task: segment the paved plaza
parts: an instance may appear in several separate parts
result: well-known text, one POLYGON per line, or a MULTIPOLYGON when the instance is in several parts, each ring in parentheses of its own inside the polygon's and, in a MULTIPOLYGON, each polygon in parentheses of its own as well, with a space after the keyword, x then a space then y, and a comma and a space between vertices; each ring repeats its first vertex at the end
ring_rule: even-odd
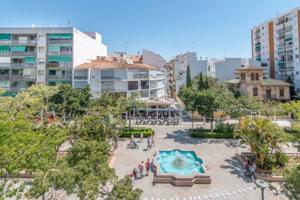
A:
MULTIPOLYGON (((145 162, 147 158, 152 159, 155 151, 171 149, 191 150, 195 151, 204 161, 204 165, 208 165, 208 174, 211 174, 212 183, 208 185, 202 185, 198 184, 191 187, 176 187, 169 184, 160 184, 152 185, 153 175, 152 173, 147 177, 135 181, 135 187, 141 188, 143 191, 142 199, 152 200, 163 200, 178 199, 182 200, 209 199, 227 199, 250 200, 260 200, 260 191, 250 178, 245 178, 240 171, 241 167, 234 157, 235 154, 244 151, 248 151, 246 147, 242 147, 234 140, 197 139, 191 138, 185 130, 191 126, 188 124, 175 126, 151 126, 155 131, 155 146, 150 150, 146 151, 147 142, 145 138, 143 142, 138 143, 140 149, 127 149, 128 139, 121 140, 118 148, 115 152, 110 164, 115 169, 118 176, 123 177, 131 173, 134 167, 136 167, 141 161, 145 162)), ((265 200, 283 200, 288 199, 283 195, 275 195, 270 191, 265 191, 265 200)))

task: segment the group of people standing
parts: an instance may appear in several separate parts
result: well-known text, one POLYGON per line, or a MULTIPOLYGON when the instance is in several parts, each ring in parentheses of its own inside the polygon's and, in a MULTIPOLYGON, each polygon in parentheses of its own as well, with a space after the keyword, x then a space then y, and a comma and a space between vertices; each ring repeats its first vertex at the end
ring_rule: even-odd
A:
POLYGON ((136 179, 140 179, 146 176, 150 176, 149 175, 150 170, 154 175, 155 178, 157 169, 155 164, 153 158, 150 163, 150 159, 148 158, 145 163, 142 160, 141 163, 136 167, 135 167, 130 175, 134 184, 136 179))

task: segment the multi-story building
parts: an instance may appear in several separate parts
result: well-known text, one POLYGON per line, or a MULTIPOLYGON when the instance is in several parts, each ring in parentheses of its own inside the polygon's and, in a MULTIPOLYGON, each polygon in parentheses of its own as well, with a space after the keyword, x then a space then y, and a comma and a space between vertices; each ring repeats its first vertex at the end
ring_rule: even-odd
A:
POLYGON ((106 56, 107 52, 107 47, 101 43, 101 35, 97 33, 84 33, 72 27, 46 28, 47 27, 38 28, 32 27, 34 28, 0 28, 0 87, 11 92, 18 92, 24 90, 32 84, 40 84, 55 85, 59 83, 71 83, 73 67, 83 63, 90 59, 94 59, 98 56, 106 56))
POLYGON ((168 95, 174 97, 178 92, 181 86, 183 86, 186 82, 186 77, 187 67, 188 65, 190 69, 190 73, 192 78, 201 73, 204 75, 207 75, 207 67, 208 63, 207 59, 205 60, 199 59, 197 58, 197 54, 194 52, 187 52, 184 54, 180 54, 176 56, 167 63, 166 62, 165 68, 167 76, 167 87, 168 95))
POLYGON ((262 100, 274 100, 285 101, 290 100, 290 88, 291 84, 283 81, 264 77, 264 70, 260 67, 247 66, 239 68, 236 72, 238 78, 232 79, 224 82, 235 92, 237 92, 243 95, 247 95, 256 97, 262 100))
POLYGON ((222 59, 209 59, 208 64, 208 68, 207 75, 216 79, 222 82, 227 80, 232 79, 235 77, 235 73, 237 69, 244 66, 248 66, 248 65, 260 67, 261 63, 260 62, 253 59, 245 58, 226 58, 222 59))
POLYGON ((143 56, 129 56, 124 53, 120 53, 113 56, 107 57, 100 57, 95 60, 80 65, 75 68, 74 72, 73 87, 78 88, 83 88, 88 85, 90 86, 91 92, 94 98, 98 98, 104 92, 110 92, 123 94, 126 96, 135 96, 141 99, 160 99, 166 96, 165 95, 164 72, 158 67, 153 65, 147 64, 143 62, 143 56))
POLYGON ((266 67, 270 78, 274 78, 278 79, 283 80, 291 79, 294 83, 296 90, 300 93, 300 60, 299 56, 300 52, 300 6, 294 9, 279 15, 265 22, 254 27, 251 31, 252 49, 252 58, 262 62, 262 65, 266 67))

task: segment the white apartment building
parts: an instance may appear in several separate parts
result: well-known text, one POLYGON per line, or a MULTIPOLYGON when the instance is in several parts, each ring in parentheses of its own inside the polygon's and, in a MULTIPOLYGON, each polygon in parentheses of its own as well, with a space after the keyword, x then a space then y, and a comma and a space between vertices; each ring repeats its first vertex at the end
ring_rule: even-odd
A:
POLYGON ((208 63, 207 59, 203 60, 202 59, 198 59, 197 56, 196 52, 187 52, 184 54, 180 54, 176 56, 165 65, 165 69, 167 74, 168 79, 167 83, 168 87, 168 95, 173 96, 178 93, 179 90, 181 86, 185 85, 186 81, 186 77, 187 67, 188 65, 190 69, 190 73, 192 78, 201 73, 204 75, 207 75, 207 69, 208 63))
POLYGON ((120 53, 116 55, 108 57, 100 57, 95 60, 77 66, 74 72, 73 87, 78 88, 83 88, 88 85, 90 86, 91 92, 94 98, 98 98, 104 92, 110 92, 123 94, 126 96, 135 96, 143 100, 152 99, 162 99, 165 95, 165 85, 164 74, 160 68, 143 62, 143 56, 129 56, 124 53, 120 53))
POLYGON ((12 93, 18 92, 24 90, 32 84, 40 84, 55 85, 59 83, 72 83, 72 72, 74 67, 85 62, 90 59, 95 59, 99 56, 107 56, 107 47, 102 43, 102 39, 99 33, 92 32, 84 33, 72 27, 59 27, 55 28, 45 27, 34 27, 30 28, 0 28, 0 87, 12 93))
POLYGON ((300 52, 300 7, 291 10, 283 13, 267 21, 256 26, 251 30, 252 52, 252 58, 262 62, 262 65, 266 67, 270 78, 274 78, 282 80, 286 80, 289 78, 293 80, 296 90, 296 91, 300 92, 300 60, 299 56, 300 52))
POLYGON ((253 59, 245 58, 231 58, 217 59, 213 58, 208 60, 208 68, 207 75, 212 77, 222 82, 236 77, 236 70, 244 66, 253 66, 260 67, 261 63, 260 62, 253 59))

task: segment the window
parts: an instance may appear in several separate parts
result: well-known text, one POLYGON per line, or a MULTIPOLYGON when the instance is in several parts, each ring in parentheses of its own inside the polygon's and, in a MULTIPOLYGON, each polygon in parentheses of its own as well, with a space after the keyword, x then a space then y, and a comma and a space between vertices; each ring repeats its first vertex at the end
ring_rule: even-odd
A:
POLYGON ((259 73, 256 73, 255 76, 255 80, 259 80, 259 73))
POLYGON ((149 80, 143 80, 145 81, 141 81, 141 89, 149 89, 149 80))
POLYGON ((245 73, 241 73, 241 80, 245 80, 245 73))
POLYGON ((114 70, 102 70, 101 73, 101 79, 114 79, 114 70))
POLYGON ((266 96, 267 98, 271 98, 271 89, 269 88, 267 89, 266 90, 266 96))
POLYGON ((254 77, 255 79, 254 75, 255 77, 254 73, 251 73, 251 80, 255 80, 254 77))
POLYGON ((253 96, 258 96, 258 89, 259 88, 255 87, 253 89, 253 96))
POLYGON ((138 81, 128 81, 128 90, 138 90, 138 81))
POLYGON ((45 73, 45 71, 43 70, 38 70, 38 75, 44 75, 45 73))
POLYGON ((279 96, 282 97, 284 96, 284 88, 280 88, 279 92, 279 96))

